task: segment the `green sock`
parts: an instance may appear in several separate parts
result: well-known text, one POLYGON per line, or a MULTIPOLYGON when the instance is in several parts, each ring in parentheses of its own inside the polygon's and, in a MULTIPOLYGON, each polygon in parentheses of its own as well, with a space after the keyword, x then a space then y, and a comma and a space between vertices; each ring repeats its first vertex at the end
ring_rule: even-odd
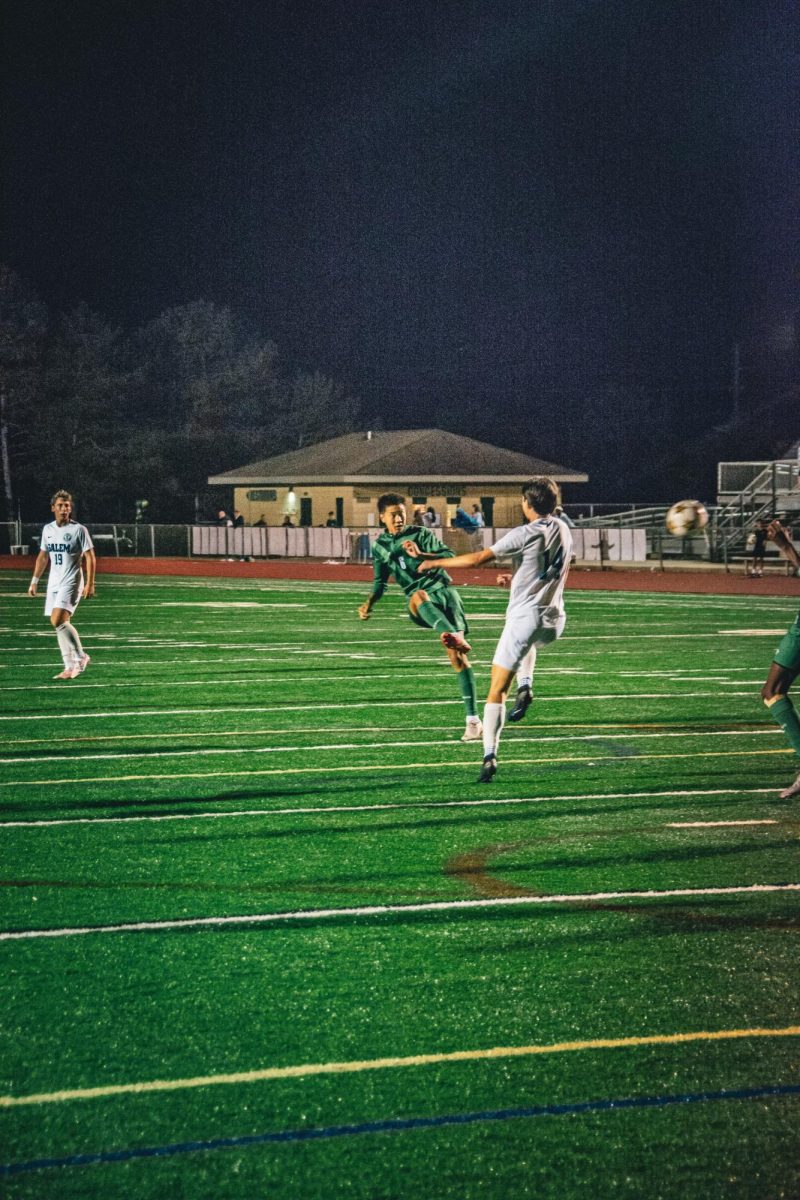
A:
POLYGON ((776 698, 771 702, 765 701, 766 705, 773 720, 780 725, 788 741, 797 754, 800 755, 800 721, 792 703, 788 696, 783 695, 776 698))
POLYGON ((467 666, 462 669, 457 675, 459 687, 466 711, 467 717, 474 717, 478 715, 476 686, 474 673, 471 667, 467 666))
POLYGON ((434 604, 430 600, 420 603, 416 611, 419 616, 434 630, 438 632, 456 632, 455 628, 450 622, 445 614, 434 604))

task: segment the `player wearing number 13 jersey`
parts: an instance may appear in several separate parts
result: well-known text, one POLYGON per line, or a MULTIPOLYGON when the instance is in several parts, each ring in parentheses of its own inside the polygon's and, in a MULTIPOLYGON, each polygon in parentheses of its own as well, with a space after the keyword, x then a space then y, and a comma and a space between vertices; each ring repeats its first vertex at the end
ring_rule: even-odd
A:
MULTIPOLYGON (((510 531, 487 549, 448 559, 448 568, 476 566, 510 555, 515 567, 504 628, 493 657, 491 681, 483 718, 484 762, 478 782, 490 782, 497 770, 496 758, 500 735, 505 719, 505 702, 513 676, 517 671, 520 688, 511 719, 520 719, 530 702, 530 688, 537 649, 549 645, 562 635, 566 619, 563 602, 563 594, 572 551, 572 538, 568 525, 553 514, 558 501, 558 487, 550 477, 536 477, 522 489, 522 507, 527 523, 510 531)), ((442 565, 435 560, 422 563, 421 571, 426 571, 442 565)))

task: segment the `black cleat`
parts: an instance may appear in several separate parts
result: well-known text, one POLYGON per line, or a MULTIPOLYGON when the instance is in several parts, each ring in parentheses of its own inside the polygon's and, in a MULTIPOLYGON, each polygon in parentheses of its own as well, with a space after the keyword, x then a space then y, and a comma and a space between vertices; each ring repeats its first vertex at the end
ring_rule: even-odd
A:
POLYGON ((514 706, 509 713, 507 719, 512 722, 517 722, 523 719, 533 699, 532 692, 530 687, 525 686, 518 689, 514 706))
POLYGON ((486 756, 483 761, 480 774, 476 782, 481 783, 490 783, 497 771, 497 762, 495 756, 486 756))

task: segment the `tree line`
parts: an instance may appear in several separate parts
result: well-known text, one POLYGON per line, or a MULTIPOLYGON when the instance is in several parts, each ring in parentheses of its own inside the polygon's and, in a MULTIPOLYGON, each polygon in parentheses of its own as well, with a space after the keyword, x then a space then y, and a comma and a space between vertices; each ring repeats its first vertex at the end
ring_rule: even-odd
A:
POLYGON ((5 519, 40 519, 45 498, 58 487, 68 487, 79 501, 81 520, 132 521, 137 500, 148 499, 148 519, 157 522, 187 522, 195 518, 195 496, 201 496, 202 515, 209 515, 214 500, 207 492, 207 476, 357 428, 359 403, 342 384, 319 371, 292 368, 282 360, 276 343, 258 334, 228 308, 202 300, 170 308, 134 331, 114 327, 85 304, 54 315, 14 271, 0 264, 0 451, 5 519))

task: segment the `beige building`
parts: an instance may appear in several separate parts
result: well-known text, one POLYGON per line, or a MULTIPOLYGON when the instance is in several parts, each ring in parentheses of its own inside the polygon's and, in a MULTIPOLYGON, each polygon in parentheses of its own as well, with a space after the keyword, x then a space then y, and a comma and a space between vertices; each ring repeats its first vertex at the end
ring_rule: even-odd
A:
POLYGON ((458 504, 471 514, 474 503, 480 505, 487 526, 507 527, 520 523, 520 488, 532 475, 549 474, 561 485, 588 482, 585 473, 439 429, 419 429, 352 433, 209 477, 209 484, 234 488, 234 506, 243 514, 246 524, 281 525, 288 516, 295 525, 325 525, 329 518, 350 529, 377 526, 377 497, 386 491, 396 491, 406 496, 410 518, 415 507, 431 506, 440 514, 443 525, 449 525, 458 504))

